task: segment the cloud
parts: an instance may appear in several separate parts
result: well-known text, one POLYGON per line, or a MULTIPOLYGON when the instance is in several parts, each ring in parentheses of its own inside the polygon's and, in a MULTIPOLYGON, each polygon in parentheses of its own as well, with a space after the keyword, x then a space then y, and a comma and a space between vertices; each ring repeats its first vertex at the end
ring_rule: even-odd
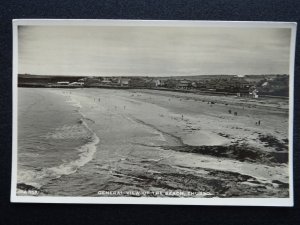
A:
POLYGON ((252 74, 289 73, 289 51, 291 30, 283 28, 235 28, 181 27, 121 27, 83 26, 79 27, 73 26, 25 26, 19 28, 19 73, 66 75, 96 75, 100 76, 129 75, 133 76, 137 75, 160 76, 210 74, 252 74))

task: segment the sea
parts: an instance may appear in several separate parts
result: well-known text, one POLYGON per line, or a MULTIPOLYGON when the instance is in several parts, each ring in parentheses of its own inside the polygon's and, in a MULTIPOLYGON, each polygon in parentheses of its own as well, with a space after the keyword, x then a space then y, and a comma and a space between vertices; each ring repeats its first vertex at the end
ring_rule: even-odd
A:
MULTIPOLYGON (((149 191, 160 191, 164 189, 164 185, 157 185, 155 180, 160 179, 160 170, 169 170, 169 167, 163 168, 158 163, 166 152, 154 146, 147 146, 156 138, 159 143, 162 135, 152 128, 145 125, 140 125, 132 119, 113 111, 118 106, 111 106, 112 103, 120 105, 115 96, 111 97, 114 91, 96 90, 49 89, 37 88, 18 88, 18 116, 17 195, 36 196, 136 196, 149 191), (84 98, 79 100, 74 97, 74 92, 79 92, 84 98), (101 102, 94 99, 97 94, 103 95, 101 102)), ((123 106, 118 109, 124 111, 123 106)))
POLYGON ((18 88, 18 120, 17 169, 17 195, 24 196, 69 196, 80 197, 89 196, 94 197, 121 196, 158 196, 152 193, 159 193, 165 190, 181 190, 186 185, 181 182, 180 173, 174 174, 175 168, 169 165, 168 157, 174 154, 183 154, 161 149, 160 145, 168 139, 174 139, 151 126, 132 117, 132 110, 141 110, 137 103, 126 102, 126 107, 122 96, 118 97, 114 90, 86 90, 31 88, 18 88))
MULTIPOLYGON (((273 185, 272 181, 265 183, 269 179, 277 180, 282 179, 284 183, 288 177, 281 174, 287 172, 286 167, 274 167, 258 163, 246 162, 187 152, 177 150, 198 144, 194 140, 208 139, 202 131, 195 131, 183 134, 177 131, 194 123, 182 119, 182 115, 168 110, 169 101, 165 98, 165 103, 166 108, 140 101, 136 101, 131 96, 135 93, 122 90, 96 89, 61 89, 39 88, 18 88, 17 132, 17 196, 69 196, 78 197, 139 196, 155 197, 182 196, 168 192, 184 191, 183 196, 188 197, 223 196, 286 196, 288 192, 288 185, 278 189, 278 184, 273 185), (244 183, 244 178, 257 183, 248 185, 244 183), (183 143, 182 137, 187 137, 188 145, 183 143), (259 181, 262 173, 266 180, 259 181), (261 189, 264 184, 267 188, 261 189)), ((184 116, 192 121, 198 121, 192 117, 184 116)), ((144 100, 152 101, 149 97, 145 95, 144 100)), ((202 104, 207 107, 207 103, 202 104)))
MULTIPOLYGON (((80 104, 71 100, 68 96, 68 90, 62 90, 63 95, 43 89, 18 88, 18 114, 17 173, 17 195, 42 195, 56 192, 54 183, 59 182, 59 179, 74 173, 92 159, 99 139, 95 133, 91 130, 86 122, 84 115, 80 111, 80 104), (44 187, 49 184, 52 184, 52 188, 48 189, 44 187)), ((56 187, 64 188, 71 188, 57 184, 56 187)))

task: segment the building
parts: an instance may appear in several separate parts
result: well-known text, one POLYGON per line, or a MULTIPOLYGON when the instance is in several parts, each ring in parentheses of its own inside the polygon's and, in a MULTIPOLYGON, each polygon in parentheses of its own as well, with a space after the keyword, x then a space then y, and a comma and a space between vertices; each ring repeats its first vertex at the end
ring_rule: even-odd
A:
POLYGON ((73 82, 69 84, 70 86, 81 87, 84 85, 84 82, 73 82))
POLYGON ((198 88, 198 83, 195 81, 194 80, 191 84, 191 87, 194 88, 198 88))
POLYGON ((112 81, 107 79, 105 79, 100 82, 102 86, 103 85, 108 86, 112 85, 112 81))
POLYGON ((177 85, 177 88, 182 89, 190 89, 191 87, 191 82, 187 80, 180 80, 177 85))
POLYGON ((164 87, 172 89, 176 88, 178 84, 178 81, 173 79, 169 79, 164 82, 164 87))
POLYGON ((120 77, 118 81, 118 84, 122 87, 128 87, 129 85, 130 80, 131 79, 127 78, 120 77))
POLYGON ((70 84, 70 82, 68 81, 60 81, 56 83, 58 84, 56 85, 66 86, 70 84))
POLYGON ((155 87, 161 87, 161 80, 157 79, 153 81, 155 82, 155 87))

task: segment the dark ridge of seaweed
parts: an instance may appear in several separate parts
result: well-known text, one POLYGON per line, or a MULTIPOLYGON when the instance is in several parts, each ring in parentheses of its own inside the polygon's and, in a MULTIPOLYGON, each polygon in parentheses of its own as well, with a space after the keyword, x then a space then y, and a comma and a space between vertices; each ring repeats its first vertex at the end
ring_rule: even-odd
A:
POLYGON ((237 160, 242 162, 246 161, 251 162, 256 162, 268 164, 272 164, 277 163, 281 164, 284 163, 288 163, 288 152, 264 152, 258 149, 249 146, 245 144, 240 145, 235 143, 234 145, 222 146, 192 146, 188 145, 178 146, 161 146, 162 149, 167 150, 171 150, 190 153, 194 153, 213 156, 215 157, 228 158, 237 160))

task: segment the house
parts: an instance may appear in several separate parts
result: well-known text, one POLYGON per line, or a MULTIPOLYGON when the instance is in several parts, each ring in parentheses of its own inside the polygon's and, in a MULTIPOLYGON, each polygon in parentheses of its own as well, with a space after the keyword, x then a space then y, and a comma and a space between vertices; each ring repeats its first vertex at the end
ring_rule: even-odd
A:
POLYGON ((191 85, 191 82, 187 80, 180 80, 178 84, 177 83, 177 88, 182 89, 190 89, 191 85))
POLYGON ((258 91, 256 87, 257 86, 251 86, 249 89, 249 95, 253 97, 251 98, 258 98, 258 91))
POLYGON ((193 88, 197 88, 198 87, 198 83, 195 81, 194 80, 191 84, 192 89, 193 88))
POLYGON ((130 80, 131 79, 127 78, 120 77, 118 81, 118 84, 122 87, 128 87, 129 85, 130 80))
POLYGON ((157 79, 155 81, 154 79, 155 85, 155 87, 160 87, 161 85, 161 80, 157 79))
POLYGON ((200 89, 206 89, 207 87, 207 80, 205 81, 198 81, 197 84, 197 88, 200 89))
POLYGON ((66 86, 70 84, 70 82, 68 81, 61 81, 57 82, 57 85, 64 86, 66 86))
POLYGON ((174 89, 172 88, 176 88, 178 84, 178 81, 173 79, 169 79, 165 81, 164 82, 164 87, 174 89))
POLYGON ((73 82, 68 85, 73 86, 75 86, 80 87, 84 85, 84 82, 73 82))
POLYGON ((112 85, 117 86, 119 85, 119 78, 117 77, 112 77, 111 79, 112 85))
POLYGON ((100 82, 102 85, 110 86, 112 83, 112 81, 107 79, 105 79, 100 82))
POLYGON ((243 78, 237 77, 235 77, 229 80, 230 84, 230 86, 231 92, 242 93, 249 93, 249 89, 252 85, 247 81, 243 78))
POLYGON ((214 79, 207 81, 206 86, 207 89, 210 90, 216 90, 217 88, 217 81, 214 79))

